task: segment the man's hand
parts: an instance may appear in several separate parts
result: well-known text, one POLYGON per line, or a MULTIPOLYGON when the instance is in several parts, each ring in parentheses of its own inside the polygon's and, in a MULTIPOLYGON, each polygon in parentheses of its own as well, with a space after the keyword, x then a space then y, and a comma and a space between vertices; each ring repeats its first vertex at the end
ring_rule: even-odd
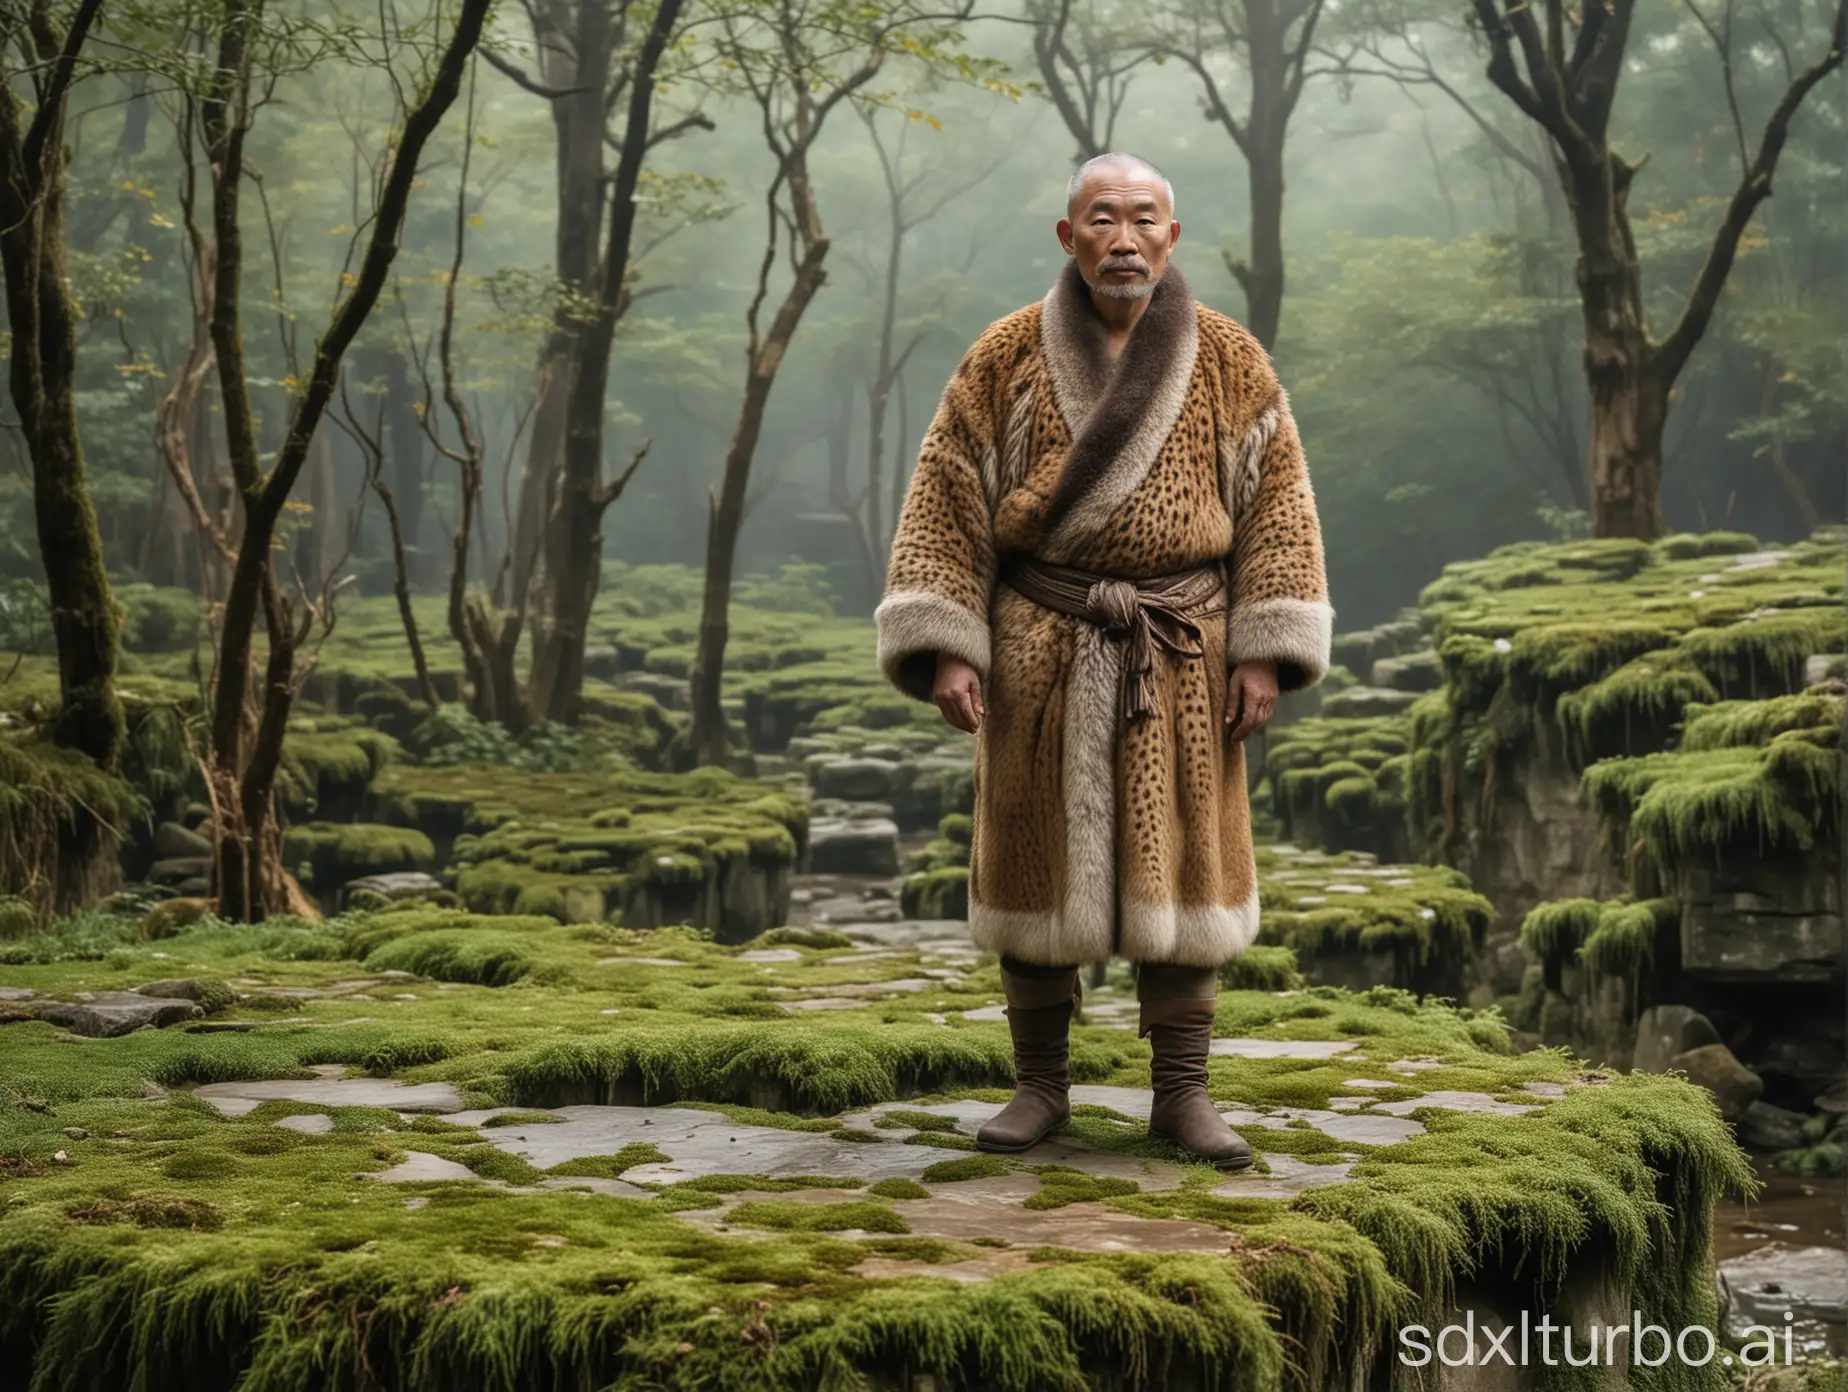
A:
POLYGON ((1276 665, 1271 662, 1244 662, 1235 667, 1228 680, 1226 723, 1232 727, 1230 734, 1235 743, 1242 742, 1263 727, 1273 714, 1279 691, 1276 665))
POLYGON ((968 663, 945 654, 938 654, 932 696, 947 722, 966 733, 974 734, 979 731, 985 715, 978 672, 968 663))

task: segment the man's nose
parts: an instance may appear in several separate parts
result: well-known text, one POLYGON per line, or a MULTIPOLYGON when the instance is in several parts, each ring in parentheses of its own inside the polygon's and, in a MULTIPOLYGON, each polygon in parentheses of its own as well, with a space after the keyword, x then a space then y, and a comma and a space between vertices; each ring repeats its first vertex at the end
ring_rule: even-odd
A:
POLYGON ((1112 255, 1123 255, 1136 253, 1139 247, 1129 227, 1118 227, 1112 230, 1110 241, 1110 251, 1112 255))

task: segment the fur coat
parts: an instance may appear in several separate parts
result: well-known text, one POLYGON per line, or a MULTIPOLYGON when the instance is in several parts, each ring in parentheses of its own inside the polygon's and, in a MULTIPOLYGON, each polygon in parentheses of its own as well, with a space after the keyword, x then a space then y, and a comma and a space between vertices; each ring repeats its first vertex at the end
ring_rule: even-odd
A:
POLYGON ((1274 660, 1283 692, 1312 686, 1327 672, 1332 626, 1318 517, 1290 405, 1262 345, 1237 322, 1194 302, 1182 274, 1170 265, 1117 360, 1076 266, 1069 264, 1048 297, 991 325, 957 367, 923 443, 892 549, 886 594, 876 613, 880 667, 901 691, 928 702, 939 652, 968 661, 980 675, 986 719, 977 744, 969 918, 978 945, 1031 963, 1078 964, 1120 955, 1134 961, 1213 967, 1241 953, 1258 933, 1258 898, 1242 745, 1229 740, 1225 716, 1229 668, 1244 660, 1274 660), (1118 710, 1124 646, 1090 622, 1041 608, 998 580, 999 563, 1013 552, 1122 579, 1148 579, 1223 560, 1230 575, 1227 608, 1204 627, 1204 658, 1156 654, 1154 713, 1130 724, 1118 710))

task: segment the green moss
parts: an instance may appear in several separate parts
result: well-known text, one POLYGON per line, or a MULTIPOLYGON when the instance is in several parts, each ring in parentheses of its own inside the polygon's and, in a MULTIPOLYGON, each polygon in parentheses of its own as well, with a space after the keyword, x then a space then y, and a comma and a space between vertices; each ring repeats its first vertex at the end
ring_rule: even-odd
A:
POLYGON ((461 766, 394 771, 380 782, 379 795, 396 820, 422 826, 445 825, 460 833, 454 843, 455 888, 465 905, 482 913, 544 914, 566 921, 595 921, 616 913, 635 927, 683 920, 716 928, 724 901, 722 886, 754 867, 767 873, 792 869, 807 832, 807 808, 799 798, 713 768, 688 774, 618 773, 530 773, 461 766))
POLYGON ((1556 709, 1559 726, 1566 735, 1575 761, 1583 765, 1599 758, 1655 752, 1669 746, 1686 710, 1695 703, 1715 701, 1719 693, 1684 650, 1650 653, 1625 664, 1606 678, 1560 697, 1556 709))
POLYGON ((1064 1207, 1074 1203, 1093 1202, 1138 1193, 1139 1185, 1134 1181, 1112 1177, 1097 1176, 1060 1166, 1045 1166, 1038 1171, 1042 1188, 1023 1202, 1026 1209, 1040 1211, 1064 1207))
POLYGON ((1776 736, 1806 731, 1812 740, 1827 741, 1830 730, 1839 729, 1843 718, 1843 698, 1815 692, 1756 701, 1738 701, 1709 705, 1692 705, 1688 708, 1680 748, 1692 752, 1769 744, 1776 736))
MULTIPOLYGON (((886 1199, 901 1200, 929 1198, 931 1191, 914 1181, 899 1177, 879 1181, 868 1187, 867 1194, 886 1199)), ((944 1254, 935 1252, 919 1259, 932 1261, 940 1260, 944 1254)), ((895 1255, 887 1251, 886 1255, 895 1255)))
POLYGON ((614 1155, 597 1155, 576 1157, 553 1166, 546 1172, 550 1175, 601 1178, 620 1178, 625 1171, 642 1165, 671 1163, 671 1158, 655 1146, 646 1142, 626 1145, 614 1155))
POLYGON ((1295 950, 1284 946, 1255 944, 1239 956, 1223 964, 1219 974, 1222 987, 1229 990, 1286 991, 1300 989, 1304 978, 1298 970, 1295 950))
POLYGON ((108 877, 120 842, 145 818, 146 807, 127 781, 102 771, 83 755, 45 743, 0 735, 0 895, 30 903, 41 918, 69 911, 94 898, 94 882, 108 877))
POLYGON ((956 1182, 997 1176, 1010 1172, 1009 1163, 998 1156, 990 1154, 973 1154, 959 1159, 939 1162, 927 1168, 921 1176, 926 1183, 956 1182))
POLYGON ((956 1121, 954 1117, 941 1114, 900 1108, 890 1108, 882 1111, 874 1124, 881 1129, 904 1129, 935 1132, 950 1132, 956 1130, 956 1121))
POLYGON ((1634 979, 1644 965, 1653 959, 1657 940, 1663 930, 1675 928, 1680 918, 1680 903, 1672 899, 1654 899, 1638 903, 1608 905, 1600 917, 1597 928, 1583 944, 1580 954, 1587 967, 1598 974, 1634 979))
POLYGON ((1406 952, 1419 964, 1442 958, 1458 960, 1479 942, 1493 918, 1493 906, 1469 887, 1466 877, 1448 868, 1413 865, 1381 867, 1344 856, 1283 855, 1267 851, 1260 853, 1261 941, 1290 947, 1301 961, 1337 952, 1406 952))
POLYGON ((901 889, 901 910, 908 918, 933 920, 950 919, 967 919, 970 870, 965 866, 951 866, 908 876, 901 889))
POLYGON ((858 1202, 820 1205, 788 1202, 761 1201, 740 1203, 729 1210, 725 1218, 733 1224, 786 1232, 833 1232, 852 1229, 870 1232, 897 1234, 910 1233, 910 1228, 896 1212, 881 1204, 858 1202))
POLYGON ((417 829, 384 825, 314 822, 290 828, 285 838, 284 859, 289 866, 307 866, 314 887, 326 892, 352 879, 374 874, 433 869, 437 854, 429 837, 417 829))
POLYGON ((1816 608, 1748 617, 1721 627, 1703 627, 1687 634, 1681 641, 1681 648, 1721 694, 1730 698, 1758 698, 1788 694, 1802 689, 1804 663, 1811 654, 1840 650, 1848 638, 1848 618, 1835 609, 1816 608))
MULTIPOLYGON (((715 993, 748 1000, 757 969, 692 934, 660 934, 675 969, 601 960, 646 940, 617 929, 501 923, 428 907, 314 923, 192 924, 156 945, 124 939, 103 962, 52 956, 8 969, 8 982, 62 993, 179 972, 237 981, 248 992, 351 990, 385 946, 446 934, 517 932, 555 982, 536 972, 505 988, 298 997, 302 1025, 251 1014, 245 1034, 152 1031, 75 1046, 39 1022, 0 1029, 0 1286, 0 1339, 26 1377, 49 1392, 132 1385, 319 1387, 334 1370, 364 1370, 381 1386, 699 1386, 770 1392, 903 1368, 998 1392, 1134 1380, 1162 1367, 1199 1367, 1208 1386, 1320 1392, 1346 1349, 1387 1340, 1396 1324, 1486 1266, 1526 1287, 1584 1251, 1616 1253, 1615 1280, 1656 1323, 1705 1319, 1711 1198, 1746 1172, 1706 1096, 1677 1078, 1595 1079, 1520 1119, 1424 1113, 1429 1135, 1363 1152, 1349 1179, 1289 1202, 1213 1196, 1217 1176, 1190 1171, 1180 1191, 1133 1193, 1054 1170, 1040 1174, 1044 1194, 1218 1226, 1227 1236, 1220 1254, 1036 1252, 1033 1269, 978 1283, 866 1280, 853 1273, 876 1247, 829 1233, 892 1228, 898 1185, 824 1205, 775 1203, 687 1221, 684 1210, 721 1207, 723 1194, 857 1185, 855 1180, 719 1176, 638 1200, 536 1186, 546 1175, 461 1127, 381 1109, 338 1109, 333 1133, 309 1136, 275 1127, 276 1106, 233 1119, 179 1089, 193 1081, 296 1077, 335 1062, 455 1085, 471 1106, 714 1095, 798 1101, 817 1117, 716 1106, 739 1120, 831 1131, 844 1109, 916 1095, 913 1108, 963 1096, 1002 1097, 1012 1076, 1005 1029, 993 1024, 929 1025, 933 992, 823 1019, 729 1019, 697 1013, 715 993), (412 1149, 454 1160, 510 1186, 370 1181, 412 1149), (196 1223, 111 1210, 142 1198, 194 1214, 196 1223)), ((1213 1058, 1212 1094, 1251 1108, 1324 1106, 1343 1081, 1411 1056, 1437 1062, 1415 1085, 1507 1094, 1525 1081, 1578 1082, 1571 1059, 1550 1051, 1512 1055, 1501 1021, 1395 992, 1310 988, 1294 995, 1223 992, 1215 1033, 1263 1039, 1354 1039, 1357 1047, 1333 1060, 1213 1058)), ((1146 1086, 1147 1050, 1131 1039, 1080 1030, 1073 1063, 1079 1080, 1146 1086)), ((1098 1109, 1079 1109, 1072 1134, 1111 1153, 1175 1157, 1098 1109)), ((1334 1142, 1280 1123, 1251 1128, 1257 1146, 1322 1159, 1334 1142)), ((953 1261, 968 1249, 916 1246, 892 1256, 953 1261)))
POLYGON ((1579 898, 1541 903, 1529 912, 1522 923, 1519 941, 1534 956, 1548 962, 1563 962, 1576 956, 1580 948, 1596 929, 1603 906, 1596 900, 1579 898))
POLYGON ((1731 747, 1602 762, 1585 771, 1580 795, 1601 813, 1616 834, 1657 867, 1668 869, 1687 863, 1711 864, 1729 857, 1745 859, 1805 852, 1834 833, 1838 773, 1834 731, 1798 731, 1780 733, 1763 747, 1731 747))

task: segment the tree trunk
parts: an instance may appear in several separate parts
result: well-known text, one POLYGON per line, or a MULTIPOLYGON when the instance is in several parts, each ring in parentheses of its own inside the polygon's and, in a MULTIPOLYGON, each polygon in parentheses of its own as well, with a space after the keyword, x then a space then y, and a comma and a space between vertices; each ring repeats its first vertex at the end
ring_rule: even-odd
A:
POLYGON ((65 263, 63 117, 78 58, 100 6, 97 0, 82 0, 68 34, 58 35, 48 14, 37 14, 30 35, 7 36, 36 48, 42 99, 29 115, 13 94, 11 63, 0 52, 0 262, 4 271, 11 349, 9 384, 32 466, 36 531, 47 581, 60 676, 60 707, 50 729, 55 743, 87 753, 102 768, 114 768, 126 730, 115 682, 120 623, 86 479, 74 399, 76 356, 74 316, 65 263))
POLYGON ((1665 532, 1660 502, 1663 434, 1668 412, 1667 392, 1654 383, 1653 374, 1627 374, 1593 387, 1590 450, 1590 475, 1594 498, 1594 536, 1654 540, 1665 532))
MULTIPOLYGON (((637 212, 636 195, 648 147, 656 73, 684 0, 662 0, 628 77, 629 99, 618 161, 609 192, 607 239, 585 290, 594 312, 578 307, 564 409, 565 431, 563 461, 545 531, 543 602, 534 626, 527 701, 535 720, 575 720, 581 697, 590 616, 600 584, 603 514, 621 493, 648 450, 645 443, 616 481, 603 481, 605 402, 615 327, 627 303, 625 291, 637 212)), ((606 89, 611 62, 607 32, 586 20, 580 24, 580 76, 593 65, 583 55, 594 54, 605 80, 595 88, 595 137, 599 154, 604 136, 602 92, 606 89)))
POLYGON ((770 329, 751 361, 738 422, 726 460, 721 489, 709 513, 707 557, 697 652, 692 675, 692 722, 688 740, 693 757, 700 766, 725 766, 729 756, 728 732, 722 705, 722 674, 729 633, 728 616, 737 543, 743 519, 750 471, 765 412, 784 355, 805 312, 825 280, 823 265, 830 243, 823 236, 811 239, 770 329))
POLYGON ((1278 131, 1274 148, 1257 148, 1248 163, 1251 257, 1239 279, 1246 296, 1246 326, 1268 350, 1276 347, 1285 288, 1285 270, 1282 237, 1284 186, 1282 131, 1278 131))
POLYGON ((213 219, 216 253, 211 325, 234 476, 244 505, 244 526, 222 617, 217 683, 211 703, 211 777, 218 828, 215 862, 220 916, 256 922, 285 904, 286 879, 279 860, 280 835, 272 814, 273 787, 294 694, 293 656, 299 638, 275 584, 270 555, 278 524, 336 388, 345 355, 378 301, 395 258, 417 166, 425 146, 460 91, 462 72, 480 37, 491 0, 465 0, 426 93, 400 126, 358 269, 316 348, 312 367, 294 403, 283 443, 269 472, 260 472, 243 351, 239 294, 242 265, 237 201, 243 174, 242 145, 248 129, 250 65, 244 41, 253 16, 248 4, 235 0, 226 7, 218 56, 201 114, 213 170, 213 219), (254 739, 247 740, 249 682, 255 619, 260 602, 269 636, 269 653, 254 739))
POLYGON ((382 462, 376 462, 368 481, 380 499, 387 516, 394 567, 394 593, 422 698, 431 712, 437 711, 441 704, 429 667, 413 605, 401 514, 394 489, 383 480, 382 462))
POLYGON ((569 427, 569 405, 584 331, 584 306, 597 296, 598 259, 607 195, 604 153, 606 132, 605 93, 610 90, 615 53, 610 7, 595 0, 579 0, 567 15, 558 7, 538 7, 535 22, 545 81, 554 93, 549 106, 554 125, 557 202, 554 273, 564 292, 555 308, 552 328, 541 349, 535 377, 538 395, 518 497, 510 567, 511 595, 495 595, 498 603, 537 601, 530 616, 536 645, 551 624, 546 583, 534 584, 547 567, 561 558, 547 554, 545 542, 557 502, 569 427), (560 18, 571 20, 571 33, 565 34, 560 18))

